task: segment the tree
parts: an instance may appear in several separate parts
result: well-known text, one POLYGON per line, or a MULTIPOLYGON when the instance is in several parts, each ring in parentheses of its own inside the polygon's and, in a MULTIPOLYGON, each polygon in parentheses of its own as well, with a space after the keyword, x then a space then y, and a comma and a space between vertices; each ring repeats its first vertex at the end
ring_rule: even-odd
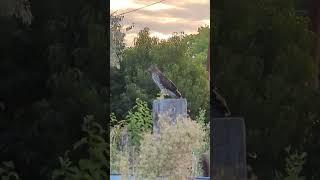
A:
POLYGON ((20 20, 25 24, 30 25, 32 20, 32 16, 31 12, 30 3, 28 0, 4 0, 0 2, 0 16, 11 16, 15 17, 20 20))
POLYGON ((120 65, 124 55, 125 45, 124 39, 125 35, 126 32, 132 28, 132 26, 123 31, 123 27, 121 23, 124 17, 122 16, 118 16, 118 15, 114 13, 110 15, 110 38, 111 36, 110 43, 110 97, 111 107, 110 105, 110 110, 118 115, 124 115, 127 111, 129 107, 130 106, 125 106, 125 103, 122 96, 121 92, 123 92, 125 88, 124 77, 121 72, 120 67, 120 65))
POLYGON ((253 152, 257 154, 257 159, 248 158, 248 163, 252 165, 259 179, 274 179, 274 169, 284 170, 284 162, 283 149, 291 144, 298 149, 302 149, 306 132, 313 120, 310 114, 316 113, 312 100, 317 98, 311 87, 315 73, 313 66, 312 48, 314 39, 313 33, 308 30, 309 19, 296 14, 293 1, 287 1, 244 1, 238 2, 230 1, 216 2, 216 8, 213 12, 215 19, 214 29, 213 64, 214 79, 218 87, 222 89, 232 112, 236 116, 244 116, 246 120, 247 134, 247 154, 253 152))
POLYGON ((110 61, 110 67, 112 68, 117 67, 115 68, 119 68, 119 64, 122 58, 122 53, 125 47, 124 39, 125 35, 126 34, 121 31, 122 30, 122 26, 120 23, 124 17, 123 16, 119 16, 113 15, 111 13, 110 18, 110 61))
POLYGON ((12 160, 18 172, 22 179, 50 179, 49 175, 56 163, 56 158, 70 146, 82 133, 78 126, 81 122, 83 115, 92 114, 98 123, 105 123, 105 111, 108 94, 105 81, 106 74, 105 17, 104 1, 58 1, 46 0, 44 1, 32 1, 31 11, 33 17, 31 25, 22 23, 20 19, 12 16, 1 17, 0 22, 4 28, 1 31, 1 59, 0 64, 1 68, 0 77, 2 84, 0 88, 0 95, 6 107, 6 111, 0 112, 1 120, 1 138, 0 161, 12 160))
POLYGON ((174 33, 172 37, 167 40, 160 40, 150 36, 150 30, 146 28, 140 31, 137 38, 135 40, 134 47, 126 48, 123 54, 123 59, 120 63, 120 69, 118 78, 124 78, 124 83, 120 86, 125 88, 119 93, 117 101, 113 101, 112 107, 116 107, 113 112, 114 112, 119 116, 123 116, 122 112, 127 112, 129 108, 134 104, 136 98, 147 101, 150 105, 153 99, 155 99, 159 91, 153 83, 147 70, 151 64, 155 64, 163 71, 166 76, 174 82, 182 93, 183 97, 187 98, 191 113, 193 117, 200 107, 207 110, 208 106, 209 95, 207 75, 205 64, 207 49, 209 29, 208 27, 199 28, 198 35, 188 35, 174 33))

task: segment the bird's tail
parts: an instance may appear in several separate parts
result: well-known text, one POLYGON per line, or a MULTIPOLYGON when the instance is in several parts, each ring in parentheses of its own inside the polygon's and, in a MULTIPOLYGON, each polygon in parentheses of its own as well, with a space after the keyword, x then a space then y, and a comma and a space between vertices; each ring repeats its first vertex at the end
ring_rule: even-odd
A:
POLYGON ((225 116, 231 116, 231 112, 228 106, 227 105, 226 103, 226 107, 225 105, 227 112, 226 111, 225 116))
POLYGON ((183 99, 181 92, 179 90, 175 90, 177 91, 177 97, 181 99, 182 97, 183 99))
POLYGON ((225 110, 226 112, 225 111, 225 116, 230 116, 231 114, 231 112, 226 102, 225 98, 220 95, 216 90, 217 89, 213 89, 213 93, 215 94, 216 100, 218 100, 221 104, 225 110))

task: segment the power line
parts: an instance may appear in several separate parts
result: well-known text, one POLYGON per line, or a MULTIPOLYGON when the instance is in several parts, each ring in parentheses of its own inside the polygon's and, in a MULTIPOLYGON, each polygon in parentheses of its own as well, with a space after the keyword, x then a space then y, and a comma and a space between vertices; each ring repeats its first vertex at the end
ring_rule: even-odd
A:
POLYGON ((111 15, 115 14, 118 10, 117 10, 113 12, 112 11, 111 15))
POLYGON ((150 6, 160 3, 166 0, 161 0, 159 1, 148 5, 135 9, 134 9, 130 11, 125 12, 118 15, 119 16, 123 16, 121 15, 127 14, 132 12, 137 11, 150 6))

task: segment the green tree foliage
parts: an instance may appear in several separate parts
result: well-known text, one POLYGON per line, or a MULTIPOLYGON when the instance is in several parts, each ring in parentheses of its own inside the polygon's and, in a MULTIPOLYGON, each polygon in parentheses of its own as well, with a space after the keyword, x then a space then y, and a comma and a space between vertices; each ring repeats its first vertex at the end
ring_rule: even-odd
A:
POLYGON ((305 164, 306 153, 291 152, 291 148, 289 147, 285 150, 288 155, 289 155, 286 159, 285 175, 281 173, 277 173, 277 180, 305 180, 305 177, 301 177, 301 173, 303 168, 304 162, 305 164))
POLYGON ((208 26, 206 26, 198 28, 198 33, 189 35, 186 37, 185 41, 189 44, 187 53, 188 53, 190 57, 192 57, 194 61, 198 61, 203 63, 204 66, 208 65, 207 64, 207 59, 209 42, 210 34, 210 30, 208 26))
POLYGON ((146 101, 151 104, 152 100, 156 98, 159 91, 153 82, 147 70, 151 64, 156 64, 164 73, 167 77, 173 81, 181 92, 183 96, 187 98, 189 107, 193 117, 199 108, 208 108, 209 93, 208 86, 207 74, 204 64, 207 51, 209 35, 209 27, 201 27, 197 35, 185 35, 182 33, 174 33, 172 37, 167 40, 161 40, 150 36, 150 30, 146 28, 140 31, 137 38, 135 39, 134 46, 125 49, 123 55, 123 59, 120 63, 120 71, 112 77, 111 81, 115 87, 122 87, 113 89, 117 91, 115 97, 118 101, 112 101, 111 110, 119 116, 123 115, 135 102, 137 98, 146 101))
POLYGON ((5 111, 0 112, 1 143, 0 150, 0 161, 13 160, 22 178, 46 179, 55 165, 56 157, 70 147, 75 140, 81 137, 81 131, 78 127, 81 122, 81 118, 87 114, 93 114, 98 122, 105 123, 106 99, 109 94, 106 90, 106 65, 105 6, 104 1, 78 1, 45 0, 41 1, 32 1, 30 9, 33 18, 30 25, 23 23, 20 18, 12 16, 0 16, 1 28, 0 36, 1 40, 0 83, 0 98, 5 107, 5 111))
POLYGON ((87 151, 87 157, 79 158, 78 156, 75 164, 71 161, 69 157, 69 152, 71 151, 66 151, 64 157, 59 157, 60 168, 53 171, 52 178, 53 180, 60 179, 71 180, 88 179, 104 179, 108 178, 107 174, 109 166, 109 162, 107 161, 108 145, 104 140, 106 135, 105 130, 101 126, 101 125, 95 122, 93 116, 86 116, 83 123, 82 127, 82 131, 86 132, 86 136, 82 138, 74 144, 73 149, 75 151, 80 149, 84 147, 87 151))
POLYGON ((312 81, 314 75, 312 52, 314 35, 308 30, 309 20, 296 14, 293 1, 251 1, 247 0, 238 2, 228 0, 216 4, 216 8, 213 12, 215 17, 214 26, 213 66, 214 78, 219 88, 223 91, 232 112, 236 116, 244 116, 246 120, 247 134, 247 153, 254 152, 258 155, 256 159, 248 158, 248 163, 252 165, 259 179, 273 179, 274 175, 272 172, 276 169, 283 169, 284 158, 283 149, 291 144, 296 148, 302 148, 305 141, 306 131, 312 123, 317 112, 315 102, 319 97, 312 90, 312 81))
POLYGON ((122 56, 122 53, 125 47, 124 39, 125 35, 126 34, 122 32, 122 25, 120 24, 121 20, 122 22, 123 16, 116 16, 111 14, 110 17, 110 68, 112 69, 116 67, 117 68, 119 68, 119 64, 121 60, 122 56))
POLYGON ((123 21, 123 16, 119 16, 112 14, 110 16, 110 102, 118 102, 116 103, 112 103, 111 107, 111 112, 115 112, 119 117, 120 113, 121 115, 125 114, 127 109, 123 110, 125 109, 122 108, 125 104, 122 97, 121 92, 123 92, 125 88, 124 79, 120 71, 120 62, 122 61, 123 53, 125 46, 124 40, 125 34, 122 30, 123 28, 121 24, 122 19, 123 21))
POLYGON ((127 113, 124 120, 117 120, 117 119, 113 112, 110 116, 110 118, 112 121, 112 125, 110 133, 110 153, 111 167, 110 172, 124 172, 128 173, 131 169, 132 171, 135 162, 136 156, 140 149, 140 143, 142 139, 144 133, 151 132, 152 124, 151 110, 148 107, 147 103, 139 99, 136 99, 136 103, 127 113))
POLYGON ((26 0, 2 0, 0 3, 0 16, 11 16, 16 18, 20 20, 23 24, 30 25, 32 20, 32 16, 31 12, 30 1, 26 0))
POLYGON ((15 167, 13 162, 11 161, 4 161, 6 162, 2 162, 0 168, 0 178, 3 180, 19 180, 19 177, 16 171, 15 172, 15 167))
POLYGON ((126 120, 128 123, 128 128, 129 142, 133 145, 138 147, 140 145, 141 135, 146 132, 150 131, 152 127, 152 122, 151 111, 148 107, 146 102, 144 102, 139 99, 136 100, 136 105, 129 111, 127 117, 126 115, 126 120))

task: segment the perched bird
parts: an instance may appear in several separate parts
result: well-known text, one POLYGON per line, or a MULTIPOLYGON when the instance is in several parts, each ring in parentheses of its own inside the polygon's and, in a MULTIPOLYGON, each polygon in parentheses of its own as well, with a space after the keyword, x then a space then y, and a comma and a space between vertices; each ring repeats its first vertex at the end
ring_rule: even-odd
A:
POLYGON ((160 88, 161 92, 161 94, 168 95, 172 97, 173 98, 182 98, 182 96, 181 94, 173 82, 166 77, 165 76, 156 66, 152 65, 153 66, 150 66, 148 70, 152 77, 152 78, 156 85, 160 88))
POLYGON ((211 83, 212 79, 210 79, 211 72, 210 71, 210 65, 211 67, 210 58, 210 40, 209 43, 207 58, 207 69, 209 73, 208 74, 208 78, 210 82, 211 96, 210 102, 212 105, 213 113, 213 117, 223 117, 230 116, 231 114, 231 113, 225 99, 217 92, 216 88, 214 83, 211 83))
POLYGON ((212 88, 212 98, 211 102, 213 106, 213 116, 216 117, 226 117, 231 115, 231 113, 225 99, 219 94, 215 88, 212 88))

